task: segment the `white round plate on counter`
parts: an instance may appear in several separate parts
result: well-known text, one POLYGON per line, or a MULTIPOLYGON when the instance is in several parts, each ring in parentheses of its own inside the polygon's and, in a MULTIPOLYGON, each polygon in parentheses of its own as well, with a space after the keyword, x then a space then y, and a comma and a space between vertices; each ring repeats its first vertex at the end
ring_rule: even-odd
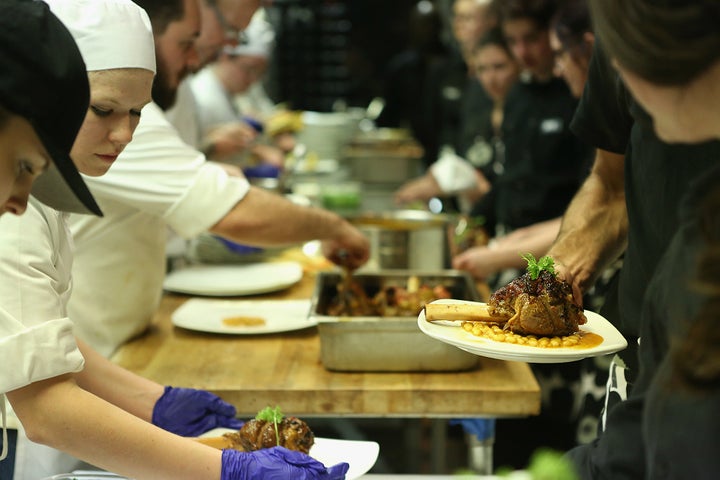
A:
POLYGON ((295 284, 302 278, 303 272, 301 265, 296 262, 268 262, 254 264, 232 265, 195 265, 169 273, 164 282, 164 290, 172 292, 192 295, 215 296, 237 296, 261 294, 285 289, 295 284))
MULTIPOLYGON (((309 454, 313 458, 328 467, 344 462, 349 464, 349 469, 344 480, 354 480, 368 472, 374 465, 379 454, 379 444, 372 441, 362 441, 333 439, 316 437, 309 454)), ((235 432, 236 430, 221 428, 216 428, 200 436, 203 437, 213 437, 220 436, 226 433, 235 432)))
MULTIPOLYGON (((562 363, 580 360, 584 358, 610 354, 622 350, 627 347, 627 341, 611 323, 597 313, 585 310, 587 323, 579 327, 581 331, 593 333, 602 337, 602 342, 596 346, 587 348, 571 347, 544 348, 500 342, 473 335, 462 328, 460 321, 440 321, 428 322, 425 318, 424 310, 418 315, 418 327, 427 335, 438 340, 455 346, 468 352, 481 356, 503 360, 528 362, 529 363, 562 363)), ((452 299, 435 300, 435 303, 479 303, 452 299)))
POLYGON ((306 299, 302 300, 224 300, 192 298, 181 305, 171 316, 172 322, 175 326, 202 332, 243 335, 265 334, 298 330, 317 325, 317 319, 309 318, 311 301, 306 299), (261 323, 245 322, 232 322, 233 319, 261 320, 261 323))

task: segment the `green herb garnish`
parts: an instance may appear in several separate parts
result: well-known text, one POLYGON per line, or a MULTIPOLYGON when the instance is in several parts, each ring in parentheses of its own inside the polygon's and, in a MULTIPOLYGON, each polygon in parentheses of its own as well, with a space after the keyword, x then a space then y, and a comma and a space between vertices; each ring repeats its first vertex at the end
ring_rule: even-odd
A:
POLYGON ((527 270, 532 280, 536 280, 538 277, 541 271, 546 271, 555 276, 556 272, 554 266, 554 261, 552 257, 548 256, 544 256, 537 260, 535 258, 531 253, 526 253, 521 256, 528 262, 527 270))
POLYGON ((278 425, 284 417, 284 415, 278 405, 273 408, 268 406, 263 409, 259 411, 255 418, 257 420, 262 420, 274 423, 276 438, 276 445, 280 446, 278 425))

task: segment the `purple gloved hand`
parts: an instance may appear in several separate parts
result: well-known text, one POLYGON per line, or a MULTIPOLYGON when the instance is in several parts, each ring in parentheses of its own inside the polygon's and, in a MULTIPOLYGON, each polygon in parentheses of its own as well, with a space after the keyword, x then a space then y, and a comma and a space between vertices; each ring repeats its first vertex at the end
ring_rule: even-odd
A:
POLYGON ((197 436, 214 428, 220 427, 238 429, 242 427, 243 422, 235 418, 236 412, 235 407, 224 401, 217 396, 206 391, 186 388, 175 388, 166 386, 163 394, 156 403, 153 410, 152 423, 157 426, 173 433, 183 436, 192 437, 197 436))
POLYGON ((349 467, 348 463, 340 463, 328 468, 311 457, 298 451, 292 451, 283 447, 275 447, 251 452, 241 452, 233 450, 222 450, 222 463, 221 480, 284 480, 288 479, 299 480, 343 480, 349 467))

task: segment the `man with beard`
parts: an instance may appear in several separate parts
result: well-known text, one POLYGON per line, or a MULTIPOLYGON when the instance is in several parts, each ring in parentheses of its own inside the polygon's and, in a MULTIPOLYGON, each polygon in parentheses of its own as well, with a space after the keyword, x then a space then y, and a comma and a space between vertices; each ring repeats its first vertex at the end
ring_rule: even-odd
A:
MULTIPOLYGON (((195 73, 216 60, 224 47, 237 45, 242 31, 249 25, 252 14, 260 3, 255 0, 201 0, 201 31, 194 44, 198 58, 191 72, 183 72, 183 79, 177 91, 177 99, 168 107, 164 107, 166 117, 178 131, 182 139, 190 145, 207 154, 213 151, 218 144, 233 151, 244 150, 257 136, 257 132, 245 122, 231 122, 206 134, 201 131, 197 104, 190 86, 190 73, 195 73)), ((232 174, 239 175, 239 170, 228 169, 232 174)))
MULTIPOLYGON (((339 252, 347 252, 346 262, 352 269, 361 265, 368 259, 368 241, 359 231, 339 216, 324 210, 298 206, 279 196, 251 186, 243 177, 230 177, 219 167, 182 141, 176 130, 164 116, 164 110, 172 106, 182 79, 202 62, 194 45, 200 33, 200 6, 197 0, 137 0, 138 4, 147 11, 153 25, 158 71, 153 90, 153 102, 144 109, 133 139, 108 174, 100 178, 89 178, 88 183, 104 213, 104 218, 74 215, 68 221, 77 247, 73 271, 75 291, 68 308, 76 323, 76 334, 106 356, 111 355, 119 345, 144 331, 150 324, 160 300, 165 272, 165 247, 167 226, 185 238, 207 231, 244 244, 263 246, 284 245, 318 239, 323 240, 323 252, 333 261, 340 261, 339 252)), ((238 0, 250 17, 259 6, 259 0, 238 0)))

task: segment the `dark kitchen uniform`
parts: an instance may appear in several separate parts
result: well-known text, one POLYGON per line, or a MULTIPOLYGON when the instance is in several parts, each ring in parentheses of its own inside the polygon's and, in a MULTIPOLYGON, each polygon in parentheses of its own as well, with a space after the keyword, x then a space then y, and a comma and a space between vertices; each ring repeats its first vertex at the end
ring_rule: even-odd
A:
MULTIPOLYGON (((708 229, 716 249, 720 241, 720 205, 707 203, 706 195, 720 190, 720 168, 714 168, 697 182, 693 182, 692 192, 683 203, 679 217, 681 224, 666 253, 662 258, 648 287, 642 318, 640 358, 640 376, 630 398, 641 397, 648 384, 642 423, 643 438, 646 449, 647 477, 655 480, 716 479, 720 470, 720 382, 717 367, 715 381, 692 389, 686 382, 678 381, 682 376, 669 352, 671 346, 685 343, 689 329, 699 329, 688 345, 694 351, 702 351, 698 355, 717 364, 720 354, 720 346, 716 342, 720 328, 720 310, 717 306, 719 294, 715 293, 713 302, 698 289, 694 279, 699 278, 696 268, 700 257, 708 248, 708 229), (701 210, 709 212, 713 220, 701 219, 701 210)), ((716 289, 720 286, 720 271, 713 267, 706 271, 716 289)), ((695 359, 689 359, 690 369, 696 365, 695 359)))
POLYGON ((573 131, 591 145, 612 152, 625 155, 625 191, 629 222, 628 243, 614 295, 608 296, 601 314, 618 327, 628 341, 628 348, 618 354, 618 360, 609 373, 612 381, 607 400, 607 420, 605 430, 595 442, 572 450, 569 454, 580 470, 582 479, 610 479, 615 480, 643 478, 645 456, 639 426, 643 406, 636 401, 616 403, 626 395, 638 373, 637 344, 641 323, 641 310, 646 289, 657 266, 679 226, 677 212, 680 200, 687 192, 691 181, 714 166, 720 158, 720 142, 709 142, 697 145, 669 145, 660 141, 653 132, 650 119, 631 98, 596 42, 587 85, 572 125, 573 131))
POLYGON ((423 105, 424 124, 420 127, 425 134, 423 146, 425 167, 428 167, 437 160, 442 147, 446 145, 455 146, 457 141, 461 123, 461 111, 465 89, 474 80, 470 78, 466 64, 457 52, 448 56, 446 61, 433 66, 429 72, 423 97, 416 100, 423 105))
POLYGON ((488 95, 482 85, 476 80, 471 80, 465 90, 461 110, 461 122, 454 150, 478 170, 492 183, 495 176, 493 169, 493 164, 495 160, 495 149, 497 144, 501 139, 501 132, 494 129, 492 123, 492 113, 494 106, 494 102, 488 95))
POLYGON ((570 131, 570 123, 578 103, 571 95, 564 81, 558 77, 546 82, 521 80, 510 90, 505 106, 502 134, 505 146, 504 163, 496 169, 498 174, 493 186, 495 190, 495 210, 499 224, 508 232, 562 215, 588 173, 592 150, 570 131))

